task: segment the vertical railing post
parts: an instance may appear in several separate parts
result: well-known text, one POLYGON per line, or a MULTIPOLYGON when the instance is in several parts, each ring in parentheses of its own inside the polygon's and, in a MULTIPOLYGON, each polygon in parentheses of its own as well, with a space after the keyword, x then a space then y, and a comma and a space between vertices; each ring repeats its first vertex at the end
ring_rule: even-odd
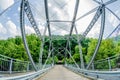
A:
POLYGON ((92 63, 92 70, 94 70, 94 63, 92 63))
POLYGON ((12 69, 13 63, 13 59, 11 58, 10 62, 9 71, 10 75, 12 73, 12 69))
POLYGON ((27 64, 27 73, 29 70, 29 61, 27 64))
POLYGON ((111 65, 110 58, 106 59, 108 60, 109 70, 110 72, 111 70, 111 65))

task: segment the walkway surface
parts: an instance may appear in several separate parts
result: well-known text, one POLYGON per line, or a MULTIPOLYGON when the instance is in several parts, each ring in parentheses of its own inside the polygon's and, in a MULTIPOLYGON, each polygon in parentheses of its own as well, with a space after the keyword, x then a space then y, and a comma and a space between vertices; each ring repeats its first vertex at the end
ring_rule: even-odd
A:
POLYGON ((57 65, 47 73, 42 76, 36 80, 91 80, 86 78, 85 78, 71 71, 70 71, 61 65, 57 65))

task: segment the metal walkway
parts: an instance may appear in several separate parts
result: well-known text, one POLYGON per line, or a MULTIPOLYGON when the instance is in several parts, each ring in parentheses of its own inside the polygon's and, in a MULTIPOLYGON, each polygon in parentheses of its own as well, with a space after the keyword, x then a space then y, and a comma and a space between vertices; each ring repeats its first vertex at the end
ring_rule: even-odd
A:
POLYGON ((88 79, 73 72, 67 69, 61 65, 57 65, 47 73, 42 76, 36 80, 90 80, 92 79, 88 79))

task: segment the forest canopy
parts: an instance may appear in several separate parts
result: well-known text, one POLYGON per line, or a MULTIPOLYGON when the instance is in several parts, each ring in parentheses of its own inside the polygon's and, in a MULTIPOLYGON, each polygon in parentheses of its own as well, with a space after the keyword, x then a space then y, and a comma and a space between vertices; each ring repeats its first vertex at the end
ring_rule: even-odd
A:
MULTIPOLYGON (((22 39, 20 36, 16 36, 15 38, 9 38, 6 40, 0 40, 0 54, 17 59, 25 61, 27 61, 29 60, 26 52, 24 46, 22 39)), ((112 39, 104 39, 106 40, 102 40, 102 42, 95 59, 95 61, 98 60, 107 58, 112 56, 117 55, 120 53, 120 42, 116 41, 112 39)), ((53 48, 55 48, 54 52, 53 50, 54 55, 54 59, 56 63, 59 61, 64 61, 65 53, 65 49, 63 48, 66 48, 67 39, 68 35, 63 36, 57 35, 53 35, 52 38, 52 42, 53 48)), ((93 54, 98 41, 97 39, 89 38, 85 38, 81 43, 82 47, 82 51, 84 60, 85 63, 89 63, 90 60, 93 54)), ((31 54, 33 58, 33 59, 36 63, 39 62, 40 48, 41 42, 38 37, 34 34, 29 34, 31 35, 26 35, 27 39, 27 43, 28 43, 31 54)), ((76 35, 72 35, 72 38, 70 38, 70 47, 68 47, 68 51, 70 49, 71 54, 72 56, 79 65, 80 61, 79 48, 77 41, 77 37, 76 35)), ((50 41, 49 43, 49 37, 47 36, 45 36, 45 40, 43 54, 43 61, 44 63, 48 55, 50 41)), ((69 63, 73 63, 73 61, 71 59, 69 54, 67 54, 67 60, 69 63)), ((51 60, 50 58, 49 62, 51 60)))

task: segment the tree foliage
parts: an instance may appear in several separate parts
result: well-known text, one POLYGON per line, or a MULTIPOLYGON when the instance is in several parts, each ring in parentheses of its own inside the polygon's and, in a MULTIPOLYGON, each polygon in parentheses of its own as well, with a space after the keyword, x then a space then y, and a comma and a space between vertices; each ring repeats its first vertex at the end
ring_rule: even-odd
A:
MULTIPOLYGON (((69 39, 70 41, 70 47, 66 46, 67 42, 68 35, 63 36, 57 35, 53 35, 52 38, 52 46, 54 49, 53 51, 54 57, 53 57, 56 64, 60 59, 60 61, 64 61, 65 59, 65 53, 66 55, 66 59, 68 63, 74 63, 72 59, 68 53, 65 49, 67 47, 68 50, 70 51, 73 58, 77 63, 80 63, 80 53, 79 49, 80 47, 77 42, 77 36, 75 35, 71 35, 73 36, 69 39)), ((0 40, 0 54, 5 55, 16 59, 25 60, 23 61, 29 60, 26 52, 24 46, 22 39, 20 36, 16 36, 15 38, 9 38, 6 40, 0 40)), ((105 39, 107 40, 102 40, 101 45, 99 49, 95 58, 95 61, 116 55, 120 53, 120 42, 113 41, 112 39, 105 39)), ((98 40, 96 39, 89 38, 85 38, 81 43, 82 49, 83 58, 85 63, 89 63, 89 62, 92 57, 95 50, 96 45, 98 40)), ((32 56, 34 61, 37 62, 39 62, 40 48, 41 43, 42 43, 39 39, 35 34, 30 34, 32 35, 26 35, 27 39, 27 42, 32 56)), ((43 54, 43 64, 47 58, 49 52, 50 38, 49 36, 45 36, 45 40, 43 54)), ((51 63, 53 59, 51 58, 50 57, 47 63, 51 63)), ((114 64, 115 61, 111 63, 114 65, 114 64)), ((98 67, 100 67, 99 65, 98 67)))

